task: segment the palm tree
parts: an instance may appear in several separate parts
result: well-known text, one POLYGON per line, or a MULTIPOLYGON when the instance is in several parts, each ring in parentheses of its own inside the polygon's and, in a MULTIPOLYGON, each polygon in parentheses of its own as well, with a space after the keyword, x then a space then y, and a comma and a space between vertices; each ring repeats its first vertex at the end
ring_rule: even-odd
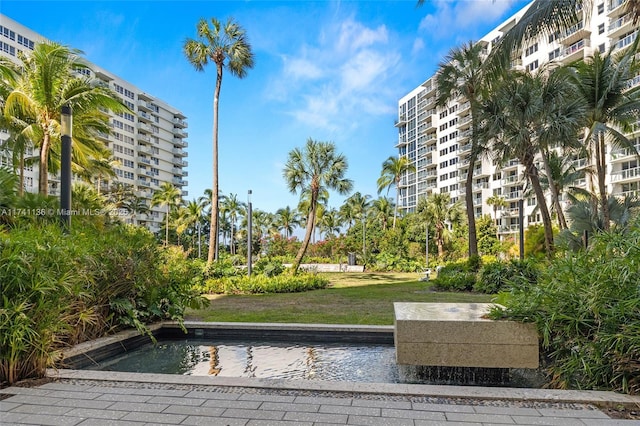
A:
POLYGON ((396 192, 396 199, 393 223, 393 228, 395 229, 399 201, 400 185, 402 177, 407 173, 414 172, 416 169, 414 164, 410 162, 407 157, 395 157, 391 156, 383 162, 382 167, 381 174, 377 181, 378 193, 379 194, 385 189, 387 189, 387 193, 392 186, 395 186, 396 192))
MULTIPOLYGON (((182 234, 191 229, 191 248, 193 249, 196 244, 195 239, 198 235, 198 228, 202 223, 204 207, 202 203, 196 200, 191 200, 179 210, 176 229, 178 234, 182 234)), ((199 247, 200 241, 197 242, 199 247)))
POLYGON ((124 200, 122 207, 130 213, 133 224, 137 224, 136 221, 137 216, 141 214, 148 214, 150 211, 146 198, 134 195, 124 200))
POLYGON ((161 185, 160 189, 154 192, 151 205, 153 206, 160 205, 165 205, 166 207, 165 217, 166 221, 165 226, 165 240, 164 245, 168 246, 169 220, 170 212, 177 207, 180 203, 181 194, 180 190, 170 183, 165 182, 161 185))
POLYGON ((300 214, 296 210, 291 208, 290 206, 286 206, 285 208, 281 208, 276 211, 276 225, 279 230, 283 231, 283 238, 289 238, 293 232, 296 226, 299 226, 301 221, 300 218, 300 214))
MULTIPOLYGON (((534 0, 523 15, 509 31, 500 39, 499 43, 492 53, 491 62, 506 64, 509 60, 511 53, 521 48, 524 43, 537 39, 541 35, 549 35, 564 31, 584 19, 584 24, 588 29, 588 23, 594 0, 564 0, 560 1, 534 0)), ((626 0, 626 12, 629 13, 635 25, 640 17, 640 0, 626 0)))
POLYGON ((231 233, 230 252, 232 255, 236 253, 235 246, 235 239, 236 223, 239 215, 242 214, 246 207, 246 203, 239 201, 236 194, 231 193, 229 196, 222 196, 221 205, 221 211, 228 215, 229 219, 231 223, 231 233))
MULTIPOLYGON (((328 203, 329 195, 329 191, 325 188, 318 192, 315 215, 313 217, 313 224, 314 230, 316 229, 316 225, 319 219, 323 215, 328 203)), ((306 227, 307 223, 307 218, 303 215, 310 211, 311 203, 311 191, 303 191, 300 196, 300 200, 296 210, 302 212, 303 217, 300 223, 306 227)), ((315 231, 312 235, 312 243, 315 243, 316 237, 315 231)))
POLYGON ((353 184, 351 180, 344 178, 348 168, 347 158, 340 154, 336 153, 336 148, 333 143, 316 141, 308 138, 304 149, 296 148, 289 153, 287 162, 284 169, 283 175, 291 193, 308 192, 310 199, 305 235, 304 239, 293 265, 292 272, 295 274, 308 247, 313 230, 319 196, 322 192, 330 189, 336 191, 340 194, 347 194, 351 189, 353 184))
POLYGON ((104 144, 96 139, 97 132, 109 133, 110 129, 107 115, 101 110, 106 109, 116 112, 130 111, 109 89, 93 84, 89 78, 76 76, 76 70, 88 68, 78 57, 81 52, 56 43, 36 43, 34 50, 27 55, 20 55, 21 63, 17 66, 18 76, 11 91, 6 97, 2 114, 11 121, 12 127, 20 129, 20 133, 29 140, 39 149, 39 194, 48 195, 48 174, 59 169, 60 111, 62 106, 70 106, 73 110, 73 159, 76 172, 88 166, 88 158, 99 158, 106 150, 104 144))
POLYGON ((318 225, 324 235, 324 238, 333 237, 340 231, 341 227, 341 222, 339 213, 336 209, 333 208, 326 210, 318 222, 318 225))
MULTIPOLYGON (((486 203, 491 206, 493 206, 494 214, 494 222, 497 226, 497 213, 498 209, 504 208, 507 204, 505 199, 499 195, 495 194, 486 199, 486 203)), ((496 238, 500 239, 499 238, 499 229, 497 227, 496 238)))
POLYGON ((569 228, 566 219, 560 200, 567 190, 577 189, 572 186, 580 179, 584 178, 588 169, 577 169, 574 164, 574 157, 564 150, 563 154, 556 151, 552 151, 548 159, 549 170, 540 176, 540 180, 543 188, 555 188, 551 191, 552 195, 551 204, 556 213, 559 229, 562 230, 569 228))
POLYGON ((554 245, 553 230, 549 211, 536 162, 538 156, 542 157, 543 163, 548 160, 545 150, 551 140, 571 140, 576 135, 583 112, 572 99, 572 85, 558 83, 552 73, 539 72, 535 75, 511 71, 483 105, 487 138, 493 138, 493 152, 501 165, 512 159, 517 158, 524 168, 526 178, 531 184, 543 222, 545 237, 545 246, 548 256, 552 256, 554 245))
POLYGON ((389 220, 394 214, 394 205, 391 199, 387 197, 380 197, 372 202, 372 217, 377 220, 381 221, 383 231, 387 229, 389 220))
POLYGON ((451 199, 448 193, 432 193, 426 198, 420 198, 417 207, 417 212, 427 223, 435 228, 435 240, 438 251, 438 257, 443 260, 444 252, 445 237, 448 229, 447 222, 451 223, 455 223, 459 222, 462 216, 461 211, 461 205, 457 202, 452 204, 451 199))
POLYGON ((640 91, 627 89, 631 80, 638 74, 638 65, 634 58, 638 41, 637 38, 633 46, 621 55, 614 55, 611 49, 605 56, 595 51, 593 56, 573 66, 573 80, 580 98, 587 106, 585 127, 586 133, 584 143, 596 177, 596 186, 603 218, 605 231, 609 229, 610 214, 606 186, 607 164, 606 149, 608 144, 613 148, 625 148, 638 155, 634 145, 623 133, 631 132, 631 125, 637 121, 640 108, 640 91))
POLYGON ((473 198, 473 181, 475 164, 487 151, 481 142, 479 135, 479 113, 480 103, 483 98, 483 94, 488 84, 489 74, 483 64, 484 57, 482 45, 469 42, 463 46, 452 49, 439 67, 436 77, 436 86, 438 91, 436 104, 441 107, 445 106, 452 100, 462 96, 469 102, 471 118, 471 149, 468 158, 468 165, 465 187, 465 195, 466 211, 468 220, 469 236, 468 255, 478 255, 477 236, 473 198))
POLYGON ((218 118, 219 100, 223 74, 223 70, 227 69, 231 74, 241 79, 245 77, 248 69, 254 68, 254 58, 251 47, 243 28, 232 19, 228 19, 224 25, 215 18, 211 18, 209 23, 204 19, 200 19, 197 24, 197 40, 188 38, 185 42, 183 48, 184 54, 197 71, 204 71, 204 67, 211 61, 216 65, 216 81, 213 105, 213 178, 210 240, 208 258, 209 265, 214 259, 218 239, 218 195, 219 191, 218 168, 218 129, 219 125, 218 118))

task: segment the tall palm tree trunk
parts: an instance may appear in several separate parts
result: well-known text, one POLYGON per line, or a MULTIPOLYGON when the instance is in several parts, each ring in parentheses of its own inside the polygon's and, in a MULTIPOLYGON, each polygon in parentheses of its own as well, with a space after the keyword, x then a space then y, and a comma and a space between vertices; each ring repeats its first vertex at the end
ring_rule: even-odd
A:
POLYGON ((20 151, 19 168, 19 183, 18 194, 21 198, 24 194, 24 179, 25 181, 24 172, 25 166, 24 155, 24 151, 20 151))
POLYGON ((470 155, 469 162, 468 172, 465 185, 465 203, 468 220, 468 230, 469 234, 468 241, 469 239, 468 245, 469 257, 473 256, 478 254, 476 225, 475 220, 475 214, 473 202, 473 171, 477 157, 476 151, 472 146, 472 151, 470 155))
POLYGON ((394 210, 393 225, 393 229, 395 229, 396 225, 396 219, 398 214, 399 196, 400 183, 400 179, 396 179, 396 201, 394 210))
MULTIPOLYGON (((545 240, 545 246, 548 258, 552 257, 554 249, 554 241, 551 217, 548 209, 545 197, 539 177, 538 171, 533 162, 533 156, 527 156, 523 160, 527 174, 535 193, 539 209, 542 216, 545 240)), ((524 224, 520 224, 522 227, 524 224)))
POLYGON ((168 246, 169 225, 169 219, 170 207, 168 203, 167 206, 166 214, 165 233, 165 246, 168 246))
POLYGON ((559 199, 559 192, 557 187, 553 178, 553 174, 549 162, 549 154, 548 150, 542 149, 542 160, 545 171, 547 175, 548 182, 551 195, 551 203, 555 208, 557 216, 559 226, 560 230, 567 229, 568 227, 559 199))
POLYGON ((218 158, 218 119, 219 99, 223 73, 222 63, 216 63, 217 75, 213 105, 213 181, 211 215, 210 239, 207 264, 211 264, 214 259, 218 261, 218 253, 219 213, 219 201, 218 158))
POLYGON ((39 186, 38 184, 39 193, 43 195, 48 195, 48 163, 47 158, 50 145, 50 139, 51 137, 49 133, 45 133, 41 147, 39 155, 40 160, 39 163, 39 186))
POLYGON ((292 267, 292 274, 296 274, 301 263, 303 257, 307 249, 310 242, 311 237, 314 231, 314 219, 316 212, 317 195, 312 189, 311 202, 310 209, 308 214, 306 228, 305 236, 303 240, 302 244, 297 254, 292 267))

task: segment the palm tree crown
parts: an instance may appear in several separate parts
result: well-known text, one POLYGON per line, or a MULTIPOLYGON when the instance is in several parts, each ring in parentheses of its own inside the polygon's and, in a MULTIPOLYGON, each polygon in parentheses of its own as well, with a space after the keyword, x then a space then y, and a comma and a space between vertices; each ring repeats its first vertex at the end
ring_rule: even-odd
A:
POLYGON ((393 223, 395 229, 401 180, 404 175, 409 172, 415 172, 416 169, 414 164, 410 162, 407 157, 395 157, 391 156, 383 162, 382 167, 381 174, 377 181, 378 193, 379 194, 385 189, 389 190, 394 185, 396 189, 396 199, 393 223))
POLYGON ((216 249, 218 243, 219 225, 219 212, 218 197, 219 191, 218 168, 218 133, 219 99, 223 73, 226 68, 231 74, 239 78, 244 78, 248 70, 254 67, 254 56, 249 42, 243 28, 231 18, 224 25, 214 17, 209 20, 200 19, 196 26, 198 39, 186 39, 183 48, 184 54, 197 71, 203 71, 210 61, 214 63, 216 68, 216 81, 213 105, 213 181, 212 193, 210 237, 208 257, 208 264, 218 257, 216 249))
POLYGON ((283 175, 291 193, 308 193, 310 197, 305 237, 295 260, 292 271, 296 273, 307 248, 313 231, 318 200, 321 193, 329 189, 336 191, 340 194, 346 194, 351 191, 353 182, 345 177, 348 167, 348 162, 344 155, 336 153, 336 148, 333 143, 316 141, 308 138, 304 149, 296 148, 289 153, 287 162, 284 169, 283 175))

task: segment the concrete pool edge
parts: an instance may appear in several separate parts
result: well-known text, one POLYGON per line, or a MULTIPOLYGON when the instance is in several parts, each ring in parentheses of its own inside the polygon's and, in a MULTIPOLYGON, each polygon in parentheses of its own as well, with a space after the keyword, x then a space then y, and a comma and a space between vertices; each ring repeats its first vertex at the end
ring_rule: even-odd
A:
MULTIPOLYGON (((640 396, 634 396, 607 391, 589 391, 496 387, 376 383, 270 379, 172 375, 164 374, 110 372, 70 369, 48 369, 47 376, 54 379, 84 380, 138 383, 152 383, 178 385, 210 386, 330 392, 346 392, 371 394, 412 395, 467 399, 591 404, 603 408, 623 407, 627 409, 637 409, 640 405, 640 396)), ((313 332, 346 333, 358 332, 387 334, 393 331, 393 326, 332 325, 320 324, 221 323, 185 322, 185 326, 189 329, 203 328, 210 329, 245 329, 313 332)), ((129 338, 140 336, 136 330, 128 330, 117 334, 81 344, 65 352, 66 357, 70 354, 78 355, 82 351, 102 345, 117 345, 129 338)), ((171 322, 165 322, 152 326, 154 332, 165 328, 174 329, 179 328, 178 324, 171 322)))

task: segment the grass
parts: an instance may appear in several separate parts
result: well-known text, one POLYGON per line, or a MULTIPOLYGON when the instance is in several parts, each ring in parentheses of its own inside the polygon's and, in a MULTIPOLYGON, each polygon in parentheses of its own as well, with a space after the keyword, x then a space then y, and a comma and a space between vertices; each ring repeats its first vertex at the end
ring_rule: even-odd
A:
POLYGON ((330 288, 300 293, 246 295, 213 295, 210 305, 206 309, 188 312, 187 319, 200 321, 241 322, 312 323, 344 324, 392 325, 394 320, 393 302, 489 302, 492 295, 480 294, 431 291, 432 283, 419 281, 420 275, 415 273, 336 273, 324 275, 331 281, 330 288))

